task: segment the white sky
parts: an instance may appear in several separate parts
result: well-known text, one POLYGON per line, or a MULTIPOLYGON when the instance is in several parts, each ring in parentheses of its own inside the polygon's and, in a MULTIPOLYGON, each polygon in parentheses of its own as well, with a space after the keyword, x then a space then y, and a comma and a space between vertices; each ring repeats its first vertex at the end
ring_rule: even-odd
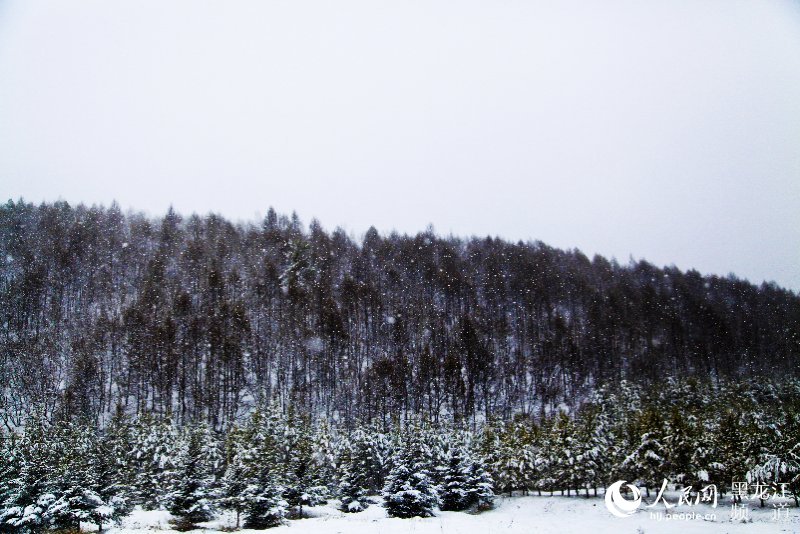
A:
POLYGON ((119 204, 159 215, 171 204, 182 213, 215 211, 240 221, 262 216, 270 204, 283 214, 296 210, 305 222, 316 216, 328 230, 340 225, 358 237, 372 224, 383 231, 417 232, 431 222, 440 233, 498 235, 514 240, 540 239, 549 244, 617 257, 622 263, 633 257, 725 275, 730 271, 757 283, 765 279, 800 290, 800 3, 793 1, 678 0, 648 1, 419 0, 101 1, 0 0, 0 197, 119 204))

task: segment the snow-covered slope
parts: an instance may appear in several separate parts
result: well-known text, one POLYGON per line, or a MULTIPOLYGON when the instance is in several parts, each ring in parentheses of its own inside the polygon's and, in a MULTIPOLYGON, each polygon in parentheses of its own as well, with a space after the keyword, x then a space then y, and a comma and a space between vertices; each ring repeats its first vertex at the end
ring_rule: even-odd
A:
MULTIPOLYGON (((477 515, 454 512, 438 512, 437 517, 404 519, 389 518, 381 506, 372 506, 362 513, 343 514, 331 506, 311 508, 309 512, 310 518, 291 521, 288 525, 268 530, 275 534, 464 534, 549 534, 662 533, 666 534, 725 533, 800 532, 800 512, 795 508, 788 508, 788 519, 774 520, 774 509, 751 506, 749 510, 750 522, 732 521, 730 504, 721 504, 715 509, 708 506, 683 507, 669 511, 675 513, 716 514, 716 520, 694 519, 659 519, 651 515, 650 510, 642 509, 630 517, 622 519, 612 516, 606 509, 603 500, 599 498, 531 496, 524 497, 498 498, 496 509, 477 515)), ((144 530, 157 529, 168 530, 169 515, 164 512, 135 511, 120 527, 113 530, 114 534, 142 534, 144 530)), ((233 526, 233 517, 223 516, 219 520, 202 525, 207 529, 217 530, 233 526)))

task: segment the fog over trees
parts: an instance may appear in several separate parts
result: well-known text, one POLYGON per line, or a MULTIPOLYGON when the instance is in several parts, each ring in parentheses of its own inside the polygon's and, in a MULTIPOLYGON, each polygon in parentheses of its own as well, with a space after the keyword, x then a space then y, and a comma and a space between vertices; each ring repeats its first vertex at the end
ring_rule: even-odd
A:
POLYGON ((0 416, 7 431, 20 427, 35 406, 44 417, 76 418, 105 427, 115 413, 168 415, 178 425, 197 423, 222 431, 260 406, 273 403, 344 425, 368 422, 382 426, 413 416, 471 424, 493 417, 509 420, 515 414, 543 417, 558 406, 575 406, 599 387, 627 381, 647 386, 671 378, 699 377, 714 381, 796 376, 800 351, 800 296, 772 284, 754 285, 734 277, 709 276, 639 262, 622 265, 602 257, 555 249, 540 242, 514 243, 495 238, 441 237, 431 230, 415 235, 381 235, 372 228, 357 242, 340 229, 328 232, 315 220, 307 227, 295 216, 277 215, 271 208, 262 222, 234 223, 217 215, 185 216, 171 211, 159 219, 110 207, 71 206, 64 202, 38 205, 10 201, 0 208, 0 416))

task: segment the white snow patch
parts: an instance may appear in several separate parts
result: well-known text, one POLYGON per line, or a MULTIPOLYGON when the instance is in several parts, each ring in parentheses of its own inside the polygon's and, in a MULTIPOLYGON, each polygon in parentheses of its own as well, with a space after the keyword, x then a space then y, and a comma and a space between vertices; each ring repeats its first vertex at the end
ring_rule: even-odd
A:
MULTIPOLYGON (((773 509, 751 505, 749 511, 752 522, 745 523, 730 521, 731 504, 722 503, 715 509, 708 505, 686 506, 670 509, 671 513, 717 514, 715 521, 677 519, 659 520, 651 516, 651 509, 643 507, 630 517, 622 519, 613 516, 607 511, 602 498, 531 496, 525 497, 497 498, 496 509, 476 515, 457 512, 436 512, 436 517, 407 519, 389 518, 381 505, 371 505, 363 512, 346 514, 339 511, 335 500, 328 505, 303 509, 310 518, 290 521, 284 526, 268 530, 276 534, 405 534, 487 534, 497 532, 508 534, 564 534, 577 533, 608 534, 644 532, 651 534, 669 534, 679 531, 684 534, 732 533, 750 533, 755 534, 780 531, 795 531, 800 524, 800 511, 796 508, 789 508, 789 521, 773 521, 773 509)), ((137 509, 122 525, 109 531, 118 534, 144 534, 145 530, 155 529, 169 532, 169 513, 161 511, 147 512, 137 509)), ((232 527, 236 522, 231 514, 225 514, 216 520, 202 525, 205 531, 232 527)), ((244 533, 264 532, 244 529, 244 533)))

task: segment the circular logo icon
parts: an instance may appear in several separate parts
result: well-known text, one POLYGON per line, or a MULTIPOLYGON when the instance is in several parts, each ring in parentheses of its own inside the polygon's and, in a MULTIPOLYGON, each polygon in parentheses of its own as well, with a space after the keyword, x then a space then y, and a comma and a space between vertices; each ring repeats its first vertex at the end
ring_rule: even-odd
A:
POLYGON ((619 480, 608 487, 605 494, 605 504, 608 510, 615 516, 623 518, 632 515, 639 507, 642 499, 640 490, 635 486, 631 484, 626 484, 627 481, 619 480), (621 493, 621 488, 624 483, 632 492, 633 499, 629 500, 623 497, 621 493))

